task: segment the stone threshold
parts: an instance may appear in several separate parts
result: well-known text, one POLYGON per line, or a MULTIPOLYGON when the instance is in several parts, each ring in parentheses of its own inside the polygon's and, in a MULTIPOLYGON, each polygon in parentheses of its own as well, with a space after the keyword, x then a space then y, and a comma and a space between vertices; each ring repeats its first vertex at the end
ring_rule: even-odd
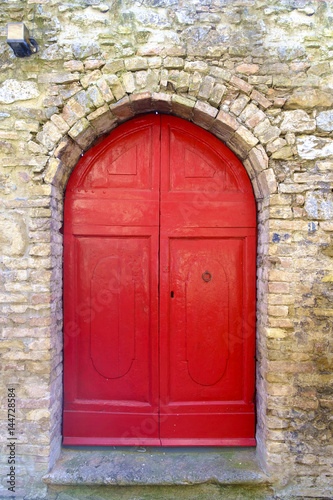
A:
POLYGON ((195 448, 113 447, 100 447, 68 446, 62 448, 61 455, 52 470, 42 478, 47 485, 76 485, 95 486, 99 485, 130 486, 164 486, 209 484, 226 485, 270 486, 273 480, 260 469, 254 448, 195 448))

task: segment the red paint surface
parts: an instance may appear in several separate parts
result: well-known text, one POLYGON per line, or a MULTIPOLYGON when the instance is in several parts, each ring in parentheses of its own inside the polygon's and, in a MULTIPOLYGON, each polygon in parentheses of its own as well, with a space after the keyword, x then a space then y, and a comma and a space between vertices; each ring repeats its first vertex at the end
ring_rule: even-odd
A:
POLYGON ((252 188, 244 167, 229 149, 203 129, 177 118, 161 115, 148 115, 123 124, 105 140, 90 150, 79 162, 68 183, 65 202, 64 246, 64 344, 65 369, 64 444, 129 445, 254 445, 255 416, 253 399, 254 389, 256 213, 252 188))

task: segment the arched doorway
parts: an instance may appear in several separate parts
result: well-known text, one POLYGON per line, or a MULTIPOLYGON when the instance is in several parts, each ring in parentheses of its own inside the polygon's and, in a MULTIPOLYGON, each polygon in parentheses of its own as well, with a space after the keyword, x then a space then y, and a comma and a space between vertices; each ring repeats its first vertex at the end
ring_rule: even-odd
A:
POLYGON ((255 203, 251 184, 244 168, 232 152, 217 139, 198 127, 181 119, 164 115, 148 115, 128 121, 88 152, 78 163, 69 181, 66 192, 64 222, 64 376, 65 390, 63 444, 169 445, 254 445, 255 416, 254 412, 255 276, 256 222, 255 203))

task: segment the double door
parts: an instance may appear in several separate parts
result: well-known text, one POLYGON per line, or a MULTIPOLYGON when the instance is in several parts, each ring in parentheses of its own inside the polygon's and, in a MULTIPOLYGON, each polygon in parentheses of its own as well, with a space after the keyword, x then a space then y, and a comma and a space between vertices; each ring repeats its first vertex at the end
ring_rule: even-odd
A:
POLYGON ((255 271, 256 224, 255 205, 251 184, 241 163, 221 142, 199 127, 174 117, 162 115, 146 115, 124 124, 84 155, 76 167, 67 186, 65 202, 64 245, 64 444, 125 445, 254 445, 255 271))

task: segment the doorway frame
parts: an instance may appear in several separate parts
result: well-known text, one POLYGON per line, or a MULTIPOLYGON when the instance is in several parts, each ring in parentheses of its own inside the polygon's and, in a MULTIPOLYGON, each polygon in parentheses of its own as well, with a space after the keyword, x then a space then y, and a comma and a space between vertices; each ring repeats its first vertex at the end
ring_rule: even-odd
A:
POLYGON ((232 115, 198 100, 189 99, 169 94, 144 92, 122 99, 100 114, 90 122, 89 128, 73 138, 66 133, 54 151, 54 155, 50 160, 44 176, 44 183, 51 185, 51 240, 53 268, 52 336, 55 348, 52 362, 51 385, 52 403, 51 418, 54 423, 50 443, 49 468, 53 465, 61 453, 62 391, 62 252, 60 230, 62 225, 64 192, 70 175, 80 157, 102 136, 109 133, 120 124, 139 114, 155 112, 174 115, 186 119, 207 130, 228 146, 242 162, 252 183, 257 206, 257 225, 258 235, 257 258, 257 300, 256 355, 257 365, 256 374, 257 454, 266 471, 271 467, 275 468, 275 463, 269 461, 269 451, 267 447, 267 408, 268 396, 265 390, 265 381, 268 368, 266 361, 268 318, 267 298, 269 263, 268 259, 269 239, 269 213, 270 197, 277 192, 277 184, 273 170, 268 165, 268 157, 263 147, 251 132, 232 115))

